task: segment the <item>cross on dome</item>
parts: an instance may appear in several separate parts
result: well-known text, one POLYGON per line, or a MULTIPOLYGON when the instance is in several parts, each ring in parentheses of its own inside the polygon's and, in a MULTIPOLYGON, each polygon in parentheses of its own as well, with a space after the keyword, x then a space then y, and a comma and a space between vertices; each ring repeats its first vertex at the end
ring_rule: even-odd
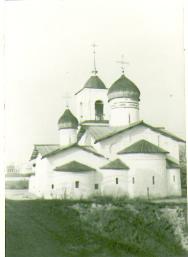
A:
POLYGON ((123 75, 125 71, 125 65, 129 65, 129 62, 126 62, 124 59, 124 55, 121 55, 121 60, 116 62, 122 65, 120 66, 122 73, 123 75))
POLYGON ((63 94, 63 98, 65 102, 66 109, 69 109, 70 104, 70 100, 71 98, 69 94, 68 93, 67 91, 64 96, 63 94))
POLYGON ((94 42, 91 46, 93 47, 93 55, 94 59, 93 60, 94 70, 91 72, 94 73, 96 75, 98 72, 96 68, 96 48, 97 46, 94 42))

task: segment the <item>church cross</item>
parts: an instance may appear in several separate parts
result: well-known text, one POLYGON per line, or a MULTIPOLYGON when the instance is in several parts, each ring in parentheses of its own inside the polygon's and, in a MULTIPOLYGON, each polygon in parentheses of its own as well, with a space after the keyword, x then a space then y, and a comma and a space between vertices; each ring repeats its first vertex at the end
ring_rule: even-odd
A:
POLYGON ((64 98, 66 108, 69 108, 70 103, 70 99, 71 99, 70 95, 66 92, 64 96, 63 94, 63 100, 64 98))
POLYGON ((122 65, 120 66, 122 73, 123 75, 125 71, 125 65, 129 65, 129 62, 126 62, 124 59, 124 55, 121 55, 121 60, 116 62, 122 65))
POLYGON ((94 59, 93 60, 94 70, 91 72, 94 73, 95 75, 99 72, 96 70, 96 49, 97 45, 94 43, 92 44, 93 50, 93 55, 94 59))

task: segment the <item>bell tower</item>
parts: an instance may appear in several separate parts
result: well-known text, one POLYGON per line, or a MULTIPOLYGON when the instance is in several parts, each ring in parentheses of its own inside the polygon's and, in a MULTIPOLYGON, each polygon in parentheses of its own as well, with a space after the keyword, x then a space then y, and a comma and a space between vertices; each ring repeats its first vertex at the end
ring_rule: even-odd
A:
POLYGON ((84 122, 85 121, 90 121, 98 123, 105 121, 109 119, 108 114, 109 114, 108 107, 107 89, 105 85, 101 79, 99 78, 98 73, 96 66, 96 44, 92 44, 93 50, 93 69, 91 77, 89 78, 82 89, 75 94, 76 103, 77 117, 80 123, 84 122))

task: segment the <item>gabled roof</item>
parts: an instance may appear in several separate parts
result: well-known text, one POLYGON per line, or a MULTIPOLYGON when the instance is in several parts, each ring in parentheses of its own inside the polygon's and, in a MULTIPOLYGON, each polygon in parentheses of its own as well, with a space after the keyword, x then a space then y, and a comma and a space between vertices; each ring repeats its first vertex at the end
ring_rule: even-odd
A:
POLYGON ((165 154, 169 152, 165 150, 145 140, 141 140, 133 144, 128 147, 127 147, 119 152, 117 153, 119 154, 140 153, 145 153, 149 154, 156 153, 161 153, 165 154))
POLYGON ((47 154, 59 148, 59 145, 57 144, 35 144, 34 147, 30 160, 33 160, 38 156, 39 152, 42 156, 42 157, 47 154))
POLYGON ((129 124, 128 126, 120 127, 109 128, 109 132, 106 133, 97 138, 96 139, 95 143, 99 142, 103 140, 105 140, 116 135, 124 132, 136 127, 137 126, 143 125, 144 126, 151 129, 152 130, 165 136, 173 139, 179 142, 184 142, 186 141, 182 139, 171 133, 166 130, 156 127, 154 127, 146 123, 142 120, 137 122, 129 124))
POLYGON ((75 147, 75 148, 79 148, 80 149, 91 153, 97 156, 105 158, 104 156, 100 154, 91 146, 87 147, 89 146, 82 146, 77 144, 73 144, 71 145, 70 145, 66 147, 60 147, 51 152, 50 152, 43 156, 44 157, 49 157, 61 152, 68 150, 75 147))
POLYGON ((108 169, 123 170, 128 170, 129 168, 126 164, 119 159, 115 159, 117 160, 112 161, 105 165, 100 168, 103 169, 108 169))
POLYGON ((72 161, 68 163, 57 167, 53 170, 58 171, 76 172, 82 172, 95 171, 95 169, 88 166, 79 162, 75 161, 72 161))
POLYGON ((180 168, 179 164, 175 162, 168 158, 166 158, 166 168, 169 169, 179 169, 180 168))

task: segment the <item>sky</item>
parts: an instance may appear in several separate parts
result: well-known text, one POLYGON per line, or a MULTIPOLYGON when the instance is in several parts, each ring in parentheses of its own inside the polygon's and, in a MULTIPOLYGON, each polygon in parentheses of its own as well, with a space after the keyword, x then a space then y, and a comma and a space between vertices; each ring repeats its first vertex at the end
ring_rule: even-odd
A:
MULTIPOLYGON (((96 50, 96 59, 98 74, 108 88, 121 76, 121 68, 117 62, 123 53, 128 64, 125 69, 126 76, 132 80, 141 91, 140 114, 141 118, 150 124, 156 126, 162 126, 181 137, 185 138, 184 50, 183 45, 183 5, 181 0, 44 0, 22 0, 18 1, 5 1, 4 11, 5 67, 5 119, 6 163, 22 163, 29 160, 34 144, 43 144, 58 143, 57 121, 65 109, 65 95, 72 95, 81 88, 90 76, 93 69, 92 43, 95 42, 98 46, 96 50)), ((70 109, 75 112, 74 100, 70 99, 70 109)))

